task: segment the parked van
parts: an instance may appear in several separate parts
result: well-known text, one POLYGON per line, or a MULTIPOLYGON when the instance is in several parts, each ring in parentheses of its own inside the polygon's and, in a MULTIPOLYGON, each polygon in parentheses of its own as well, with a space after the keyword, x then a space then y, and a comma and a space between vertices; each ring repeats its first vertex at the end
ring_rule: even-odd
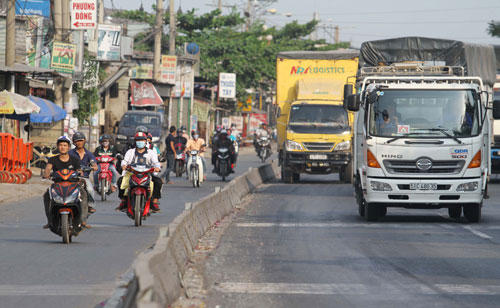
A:
POLYGON ((163 128, 164 116, 162 113, 153 111, 132 110, 126 112, 118 123, 118 128, 116 136, 116 145, 119 152, 124 152, 133 145, 133 142, 136 129, 139 126, 144 126, 148 128, 149 133, 151 133, 153 137, 153 143, 161 149, 162 149, 163 145, 162 141, 165 137, 165 131, 163 128))

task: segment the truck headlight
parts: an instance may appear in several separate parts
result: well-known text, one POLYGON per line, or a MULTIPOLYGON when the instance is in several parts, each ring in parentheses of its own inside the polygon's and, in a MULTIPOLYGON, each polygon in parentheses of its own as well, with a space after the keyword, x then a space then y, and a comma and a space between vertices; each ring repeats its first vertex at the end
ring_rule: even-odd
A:
POLYGON ((476 180, 475 182, 471 182, 465 183, 460 184, 457 188, 456 191, 460 191, 464 192, 471 191, 475 191, 478 189, 479 185, 479 184, 476 180))
POLYGON ((119 135, 121 134, 117 135, 117 139, 122 140, 127 140, 127 136, 123 135, 119 135))
POLYGON ((286 140, 285 145, 287 150, 290 151, 298 151, 303 150, 302 145, 300 143, 290 140, 286 140))
POLYGON ((392 191, 392 190, 391 186, 387 183, 376 181, 370 181, 371 189, 374 191, 392 191))
POLYGON ((345 151, 350 149, 350 141, 348 140, 346 141, 345 141, 338 143, 334 150, 337 151, 345 151))

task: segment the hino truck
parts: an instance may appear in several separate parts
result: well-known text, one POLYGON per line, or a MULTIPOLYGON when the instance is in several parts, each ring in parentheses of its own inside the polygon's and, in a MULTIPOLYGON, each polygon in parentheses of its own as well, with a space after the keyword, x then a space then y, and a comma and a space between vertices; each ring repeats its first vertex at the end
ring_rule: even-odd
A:
POLYGON ((325 51, 302 51, 282 52, 278 54, 276 67, 277 75, 277 82, 276 86, 278 107, 277 116, 277 142, 282 181, 286 183, 298 182, 301 173, 320 174, 339 173, 340 179, 352 183, 352 174, 351 148, 353 113, 349 113, 343 106, 344 94, 344 85, 349 83, 354 84, 358 65, 358 51, 354 50, 325 51))
MULTIPOLYGON (((492 46, 469 44, 458 41, 416 37, 407 37, 364 42, 360 50, 360 67, 357 84, 359 91, 347 98, 347 109, 356 112, 354 130, 354 192, 360 215, 370 222, 386 215, 388 207, 417 208, 430 209, 447 208, 450 218, 457 219, 463 215, 468 222, 480 222, 483 200, 487 195, 487 180, 490 173, 490 152, 492 131, 491 116, 492 88, 495 82, 495 56, 492 46)), ((493 107, 493 117, 500 116, 496 102, 493 107)))

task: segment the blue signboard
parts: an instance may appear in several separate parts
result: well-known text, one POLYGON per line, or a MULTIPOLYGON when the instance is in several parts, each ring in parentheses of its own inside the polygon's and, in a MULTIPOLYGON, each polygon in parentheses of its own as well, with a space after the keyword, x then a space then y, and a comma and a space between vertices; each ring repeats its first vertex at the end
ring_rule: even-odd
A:
POLYGON ((16 8, 16 15, 34 15, 41 16, 49 18, 50 16, 50 0, 17 0, 15 4, 16 8))

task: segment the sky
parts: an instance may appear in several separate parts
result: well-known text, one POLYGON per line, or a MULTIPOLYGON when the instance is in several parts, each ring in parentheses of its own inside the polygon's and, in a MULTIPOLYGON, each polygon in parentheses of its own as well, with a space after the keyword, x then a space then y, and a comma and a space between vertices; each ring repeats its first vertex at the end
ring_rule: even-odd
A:
MULTIPOLYGON (((500 44, 500 38, 491 38, 486 31, 489 21, 494 20, 500 21, 500 0, 387 0, 278 0, 271 4, 266 9, 276 9, 276 14, 267 13, 262 16, 266 25, 280 27, 289 22, 296 20, 301 24, 311 20, 316 12, 320 23, 317 36, 325 39, 329 42, 333 42, 334 26, 339 26, 339 35, 340 41, 351 42, 351 46, 358 47, 365 41, 406 36, 420 36, 459 40, 469 42, 487 44, 500 44)), ((175 0, 175 7, 186 11, 194 8, 201 14, 216 8, 217 0, 175 0)), ((126 9, 139 8, 141 1, 148 12, 157 0, 105 0, 105 6, 126 9)), ((247 6, 248 0, 222 0, 225 6, 236 6, 241 13, 247 6)), ((222 12, 229 12, 231 8, 225 7, 222 12)), ((164 8, 168 6, 169 0, 165 0, 164 8)), ((249 0, 253 2, 258 0, 249 0)))

